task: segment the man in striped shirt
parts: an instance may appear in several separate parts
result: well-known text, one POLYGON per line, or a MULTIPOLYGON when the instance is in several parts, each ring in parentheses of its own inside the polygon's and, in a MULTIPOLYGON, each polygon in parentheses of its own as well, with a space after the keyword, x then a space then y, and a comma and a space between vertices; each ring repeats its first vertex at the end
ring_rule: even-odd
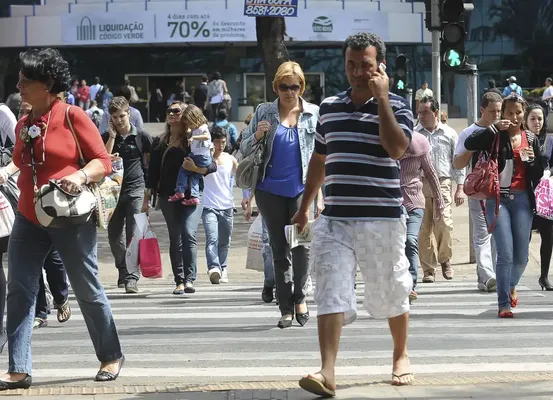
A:
POLYGON ((413 127, 413 115, 405 99, 388 92, 389 80, 382 63, 385 59, 385 44, 374 34, 358 33, 348 38, 343 47, 347 77, 351 86, 349 90, 324 100, 320 108, 320 118, 317 126, 315 150, 310 162, 306 186, 301 207, 293 220, 302 231, 307 226, 309 206, 320 187, 325 184, 325 209, 312 228, 313 236, 310 255, 313 276, 316 281, 315 298, 318 308, 318 325, 322 364, 321 370, 300 380, 301 387, 317 395, 333 396, 335 391, 335 366, 342 326, 353 322, 357 317, 355 283, 356 266, 359 265, 365 284, 365 308, 374 318, 388 318, 394 344, 392 385, 408 385, 413 381, 406 346, 409 315, 409 294, 413 283, 408 270, 409 264, 405 254, 406 227, 400 185, 399 159, 409 146, 413 127))

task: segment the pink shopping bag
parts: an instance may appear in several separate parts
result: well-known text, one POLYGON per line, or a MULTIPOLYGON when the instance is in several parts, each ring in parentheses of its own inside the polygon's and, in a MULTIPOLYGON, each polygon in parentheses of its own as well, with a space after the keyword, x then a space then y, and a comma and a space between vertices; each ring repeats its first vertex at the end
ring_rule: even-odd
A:
POLYGON ((139 242, 139 261, 143 278, 144 277, 153 279, 162 278, 162 265, 159 244, 157 238, 151 237, 152 238, 141 239, 139 242))
POLYGON ((553 184, 552 179, 549 171, 545 171, 543 176, 535 190, 536 206, 536 211, 537 215, 550 220, 553 220, 553 184))

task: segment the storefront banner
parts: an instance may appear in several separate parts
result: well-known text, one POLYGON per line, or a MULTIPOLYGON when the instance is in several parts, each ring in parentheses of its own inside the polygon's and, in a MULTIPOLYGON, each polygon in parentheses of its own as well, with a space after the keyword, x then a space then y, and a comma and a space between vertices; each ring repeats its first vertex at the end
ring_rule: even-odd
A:
POLYGON ((342 42, 349 36, 358 32, 362 32, 373 33, 377 35, 384 41, 389 40, 389 27, 388 23, 389 13, 373 12, 362 12, 362 10, 344 10, 328 11, 320 10, 306 9, 301 11, 301 18, 291 19, 286 19, 286 26, 287 34, 292 41, 342 42))
MULTIPOLYGON (((62 17, 62 39, 64 45, 142 44, 149 43, 197 43, 256 42, 256 19, 244 16, 241 8, 214 10, 207 10, 203 12, 187 11, 183 5, 166 13, 141 11, 132 13, 102 13, 83 15, 67 14, 62 17)), ((321 11, 304 9, 298 18, 286 18, 286 26, 288 39, 297 42, 342 42, 351 34, 362 31, 375 33, 385 41, 389 40, 388 24, 389 14, 374 12, 359 12, 359 10, 343 10, 321 11)))
POLYGON ((252 17, 258 16, 273 17, 297 17, 298 9, 298 0, 245 0, 244 11, 244 15, 252 17))
POLYGON ((255 19, 243 16, 240 9, 222 10, 208 10, 202 13, 184 10, 180 11, 172 10, 172 12, 163 15, 158 13, 156 17, 157 35, 156 42, 256 42, 256 34, 255 19))
POLYGON ((79 45, 106 44, 127 44, 155 42, 155 29, 154 14, 146 12, 136 12, 134 13, 101 13, 86 15, 82 15, 66 14, 62 16, 62 44, 79 45))

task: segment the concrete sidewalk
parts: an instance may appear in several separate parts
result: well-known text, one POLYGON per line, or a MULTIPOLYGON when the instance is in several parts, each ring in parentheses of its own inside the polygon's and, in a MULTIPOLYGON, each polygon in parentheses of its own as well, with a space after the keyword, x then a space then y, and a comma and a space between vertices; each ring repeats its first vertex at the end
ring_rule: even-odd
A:
MULTIPOLYGON (((446 386, 421 386, 395 387, 380 384, 370 385, 350 385, 340 388, 337 392, 337 399, 358 399, 377 400, 394 399, 417 400, 457 400, 466 399, 489 400, 518 400, 522 399, 535 400, 550 400, 553 396, 553 383, 549 381, 537 381, 533 382, 525 382, 497 383, 462 385, 454 384, 446 386)), ((309 400, 318 398, 300 389, 280 390, 239 390, 216 392, 188 392, 151 394, 147 393, 131 394, 99 394, 86 396, 91 400, 249 400, 309 400)), ((27 399, 56 400, 62 398, 66 400, 73 400, 82 399, 81 395, 49 396, 22 396, 27 399)))

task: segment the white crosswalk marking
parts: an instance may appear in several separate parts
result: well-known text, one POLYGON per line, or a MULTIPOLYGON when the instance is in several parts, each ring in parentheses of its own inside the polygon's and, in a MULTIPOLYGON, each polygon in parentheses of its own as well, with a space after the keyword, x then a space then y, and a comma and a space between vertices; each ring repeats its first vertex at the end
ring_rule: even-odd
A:
MULTIPOLYGON (((171 286, 156 284, 142 284, 138 295, 127 295, 115 287, 107 290, 127 362, 120 377, 127 379, 151 377, 180 384, 295 379, 320 367, 316 323, 317 308, 309 298, 311 319, 303 329, 296 322, 292 329, 280 330, 276 326, 280 314, 275 304, 264 304, 260 299, 260 286, 242 285, 198 286, 195 294, 176 296, 171 294, 171 286)), ((496 295, 478 292, 474 282, 438 282, 419 286, 419 298, 412 307, 409 337, 409 351, 414 373, 442 374, 553 371, 551 295, 523 286, 519 288, 519 306, 514 320, 497 319, 496 295)), ((54 315, 50 316, 48 327, 33 331, 33 377, 37 379, 92 378, 97 371, 98 362, 75 299, 71 296, 73 316, 66 324, 58 324, 54 315)), ((391 371, 391 340, 386 320, 372 320, 361 310, 358 320, 343 330, 337 371, 338 377, 360 377, 388 375, 391 371)), ((363 284, 357 289, 360 310, 363 297, 363 284)), ((6 363, 7 355, 3 354, 0 358, 6 363)))

